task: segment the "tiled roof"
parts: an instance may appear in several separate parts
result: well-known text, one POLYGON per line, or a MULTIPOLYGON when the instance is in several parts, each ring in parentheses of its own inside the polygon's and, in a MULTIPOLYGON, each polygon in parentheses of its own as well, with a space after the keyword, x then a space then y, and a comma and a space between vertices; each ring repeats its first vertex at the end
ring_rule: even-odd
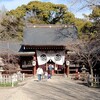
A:
POLYGON ((47 25, 43 26, 43 25, 41 26, 35 25, 32 27, 33 26, 29 27, 31 26, 25 28, 24 31, 23 40, 23 44, 30 45, 65 45, 69 42, 71 41, 75 41, 77 37, 77 31, 76 27, 72 26, 62 26, 56 25, 58 26, 54 25, 47 25))
POLYGON ((12 54, 17 53, 18 53, 21 47, 21 43, 14 42, 0 41, 0 51, 1 55, 3 53, 9 52, 10 53, 14 53, 12 54))

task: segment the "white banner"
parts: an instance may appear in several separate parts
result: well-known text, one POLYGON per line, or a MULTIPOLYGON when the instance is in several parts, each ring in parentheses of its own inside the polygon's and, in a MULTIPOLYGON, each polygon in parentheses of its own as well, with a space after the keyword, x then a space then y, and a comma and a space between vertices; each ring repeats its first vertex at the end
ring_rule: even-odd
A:
POLYGON ((55 63, 59 65, 63 65, 63 64, 65 60, 65 52, 64 51, 58 52, 54 53, 56 52, 47 52, 37 51, 37 55, 38 65, 42 65, 45 64, 50 60, 51 60, 55 63))

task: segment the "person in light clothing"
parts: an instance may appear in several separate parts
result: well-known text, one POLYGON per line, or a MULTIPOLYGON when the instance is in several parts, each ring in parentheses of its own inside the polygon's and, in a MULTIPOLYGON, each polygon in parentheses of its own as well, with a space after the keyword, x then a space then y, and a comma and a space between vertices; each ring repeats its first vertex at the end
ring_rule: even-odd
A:
POLYGON ((37 72, 39 82, 40 81, 43 74, 43 69, 40 67, 38 67, 37 72))
POLYGON ((45 79, 48 79, 48 73, 47 70, 44 74, 45 79))

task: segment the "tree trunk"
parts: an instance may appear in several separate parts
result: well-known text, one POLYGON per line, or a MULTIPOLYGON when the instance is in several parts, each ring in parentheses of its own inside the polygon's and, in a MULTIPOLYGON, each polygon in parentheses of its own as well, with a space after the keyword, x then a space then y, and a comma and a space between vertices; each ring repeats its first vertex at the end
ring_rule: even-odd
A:
POLYGON ((92 78, 91 81, 92 79, 91 86, 93 86, 93 71, 92 67, 90 67, 91 77, 92 78))

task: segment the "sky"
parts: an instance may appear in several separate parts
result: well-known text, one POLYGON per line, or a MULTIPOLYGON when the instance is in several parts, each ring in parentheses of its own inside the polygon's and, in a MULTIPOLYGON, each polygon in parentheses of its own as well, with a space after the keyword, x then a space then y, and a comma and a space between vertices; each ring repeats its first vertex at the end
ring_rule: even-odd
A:
MULTIPOLYGON (((71 0, 36 0, 38 1, 47 2, 51 2, 57 4, 63 4, 67 6, 69 11, 72 11, 70 12, 74 13, 75 17, 80 18, 84 18, 83 14, 86 14, 87 15, 91 13, 91 10, 87 8, 81 9, 80 11, 80 8, 85 4, 79 3, 75 3, 73 6, 73 2, 72 4, 71 0)), ((24 4, 26 5, 27 4, 31 1, 35 1, 33 0, 0 0, 0 8, 1 10, 2 6, 6 6, 4 7, 8 10, 16 9, 19 5, 20 6, 24 4)))

